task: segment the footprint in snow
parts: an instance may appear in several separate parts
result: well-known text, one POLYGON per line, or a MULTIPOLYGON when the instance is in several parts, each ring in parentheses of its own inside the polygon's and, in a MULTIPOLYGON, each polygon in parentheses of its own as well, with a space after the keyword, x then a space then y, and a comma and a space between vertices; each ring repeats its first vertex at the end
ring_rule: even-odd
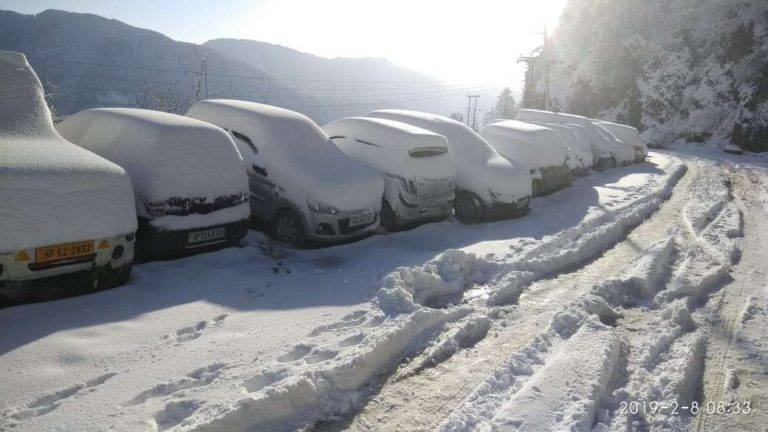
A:
MULTIPOLYGON (((185 342, 199 338, 209 327, 209 323, 213 326, 218 326, 222 324, 229 315, 225 313, 226 314, 221 314, 215 317, 210 321, 198 321, 195 325, 182 328, 175 331, 174 337, 177 344, 185 342)), ((170 339, 171 335, 165 335, 162 339, 170 339)))
POLYGON ((124 403, 123 406, 134 406, 139 405, 151 399, 170 395, 180 391, 192 388, 201 387, 209 384, 218 378, 227 365, 219 362, 194 370, 180 379, 175 381, 159 384, 138 394, 130 400, 124 403))
POLYGON ((244 383, 245 389, 249 392, 256 392, 270 386, 286 377, 288 374, 286 369, 281 369, 276 371, 267 371, 247 379, 244 383))
POLYGON ((69 398, 83 393, 86 391, 93 391, 96 387, 101 385, 118 374, 116 373, 107 373, 86 382, 82 383, 44 395, 28 404, 25 409, 9 416, 13 420, 19 421, 48 414, 57 408, 65 400, 69 398))
POLYGON ((192 415, 204 402, 197 400, 180 400, 167 403, 162 410, 155 414, 155 421, 157 426, 157 430, 164 431, 177 425, 192 415))
POLYGON ((281 362, 288 362, 298 360, 304 357, 311 352, 314 347, 313 345, 302 344, 298 344, 289 352, 277 358, 277 360, 281 362))

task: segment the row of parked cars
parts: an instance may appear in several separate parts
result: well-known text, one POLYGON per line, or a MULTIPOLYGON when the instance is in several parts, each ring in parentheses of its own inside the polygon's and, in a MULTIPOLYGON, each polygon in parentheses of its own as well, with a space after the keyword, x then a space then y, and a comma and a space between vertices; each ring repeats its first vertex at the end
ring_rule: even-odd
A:
POLYGON ((71 289, 86 291, 120 285, 128 279, 134 261, 171 258, 238 244, 245 236, 251 220, 260 221, 277 240, 296 245, 312 242, 336 242, 365 236, 380 227, 392 231, 453 215, 466 224, 514 217, 526 213, 530 199, 570 185, 574 176, 643 160, 647 151, 634 128, 571 115, 533 110, 520 110, 516 119, 489 124, 478 134, 457 121, 437 115, 403 110, 377 110, 364 117, 343 118, 321 127, 301 114, 273 106, 234 100, 205 100, 195 103, 184 116, 140 109, 106 108, 84 110, 54 125, 38 79, 22 53, 0 52, 0 201, 0 294, 12 300, 64 295, 71 289), (47 291, 29 288, 39 285, 54 288, 47 291))

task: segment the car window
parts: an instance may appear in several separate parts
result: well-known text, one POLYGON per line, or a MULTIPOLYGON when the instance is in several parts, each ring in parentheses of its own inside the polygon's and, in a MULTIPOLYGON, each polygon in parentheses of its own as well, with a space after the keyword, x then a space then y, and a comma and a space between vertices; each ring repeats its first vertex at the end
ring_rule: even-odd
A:
POLYGON ((239 140, 244 143, 253 150, 254 153, 258 153, 258 149, 254 144, 250 138, 249 138, 245 135, 237 131, 232 130, 230 133, 234 138, 239 140))

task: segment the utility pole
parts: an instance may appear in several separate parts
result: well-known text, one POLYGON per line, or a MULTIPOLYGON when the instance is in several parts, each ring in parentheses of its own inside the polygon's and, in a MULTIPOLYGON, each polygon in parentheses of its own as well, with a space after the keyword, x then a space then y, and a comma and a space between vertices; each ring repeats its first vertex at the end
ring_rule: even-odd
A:
POLYGON ((201 65, 200 72, 198 77, 197 94, 197 99, 200 100, 203 95, 206 100, 208 97, 207 72, 207 58, 202 56, 201 61, 201 65))
POLYGON ((468 100, 466 121, 466 125, 470 127, 470 111, 472 111, 472 122, 471 126, 472 130, 476 130, 476 118, 478 106, 478 100, 480 96, 479 94, 471 94, 467 96, 468 100), (472 104, 474 100, 474 105, 472 104))

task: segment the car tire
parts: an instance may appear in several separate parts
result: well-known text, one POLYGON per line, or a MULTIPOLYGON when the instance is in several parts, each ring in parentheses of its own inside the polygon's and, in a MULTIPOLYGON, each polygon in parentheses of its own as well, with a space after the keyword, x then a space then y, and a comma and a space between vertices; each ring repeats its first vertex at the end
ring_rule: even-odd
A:
POLYGON ((276 215, 273 221, 273 231, 276 238, 281 241, 296 246, 301 246, 306 242, 306 238, 301 220, 295 212, 288 210, 283 210, 276 215))
POLYGON ((398 227, 397 218, 390 204, 385 200, 383 200, 381 209, 380 218, 380 225, 386 230, 390 232, 396 231, 398 227))
POLYGON ((99 270, 97 273, 97 284, 96 286, 97 290, 101 290, 115 288, 124 285, 130 279, 133 263, 129 263, 114 269, 108 265, 104 268, 99 270))
POLYGON ((481 222, 485 219, 485 210, 482 201, 474 194, 466 192, 458 192, 453 203, 454 211, 456 219, 465 224, 473 224, 481 222))

